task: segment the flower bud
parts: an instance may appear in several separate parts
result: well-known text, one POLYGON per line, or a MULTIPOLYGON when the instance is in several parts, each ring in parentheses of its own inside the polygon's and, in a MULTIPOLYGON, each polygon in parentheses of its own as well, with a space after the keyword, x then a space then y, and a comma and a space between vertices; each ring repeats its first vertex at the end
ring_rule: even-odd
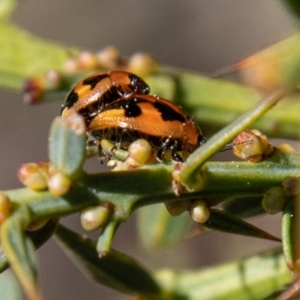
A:
POLYGON ((46 72, 44 76, 44 88, 47 90, 51 90, 59 88, 59 87, 61 83, 61 76, 59 72, 57 70, 51 69, 46 72))
POLYGON ((66 73, 70 73, 70 74, 74 73, 79 72, 79 63, 77 59, 75 58, 70 58, 68 59, 64 62, 63 69, 66 73))
POLYGON ((291 145, 290 145, 286 143, 282 144, 278 146, 277 147, 278 150, 284 153, 292 154, 297 152, 296 151, 291 145))
POLYGON ((98 67, 98 63, 95 55, 91 52, 87 51, 84 51, 80 53, 77 59, 78 63, 79 70, 90 70, 95 69, 98 67))
POLYGON ((157 69, 158 65, 157 61, 151 56, 149 54, 143 53, 137 53, 133 55, 132 55, 128 62, 128 70, 142 77, 147 76, 153 73, 157 69))
POLYGON ((57 172, 57 173, 51 176, 50 177, 48 181, 48 188, 51 194, 55 196, 62 196, 68 193, 71 188, 72 184, 72 183, 71 179, 67 176, 61 173, 57 172))
POLYGON ((267 191, 262 200, 262 206, 267 213, 272 214, 276 214, 283 211, 288 201, 288 199, 286 196, 282 187, 273 187, 267 191))
POLYGON ((194 202, 193 202, 190 207, 190 214, 194 221, 201 224, 206 222, 209 219, 210 215, 210 211, 204 201, 199 200, 194 202))
POLYGON ((22 89, 22 95, 23 101, 27 104, 35 104, 40 103, 43 97, 44 91, 44 90, 41 78, 30 78, 24 82, 22 89))
POLYGON ((108 46, 101 51, 96 54, 96 58, 99 65, 99 67, 109 69, 114 69, 119 66, 122 61, 120 54, 116 48, 112 46, 108 46))
POLYGON ((152 148, 148 141, 144 139, 139 139, 130 144, 128 150, 129 156, 126 160, 125 164, 130 165, 137 166, 141 166, 147 164, 153 157, 152 152, 152 148))
POLYGON ((82 227, 86 230, 90 231, 99 229, 105 226, 109 217, 111 213, 111 210, 106 206, 94 206, 96 207, 91 207, 87 208, 81 212, 80 219, 82 227))
POLYGON ((26 163, 28 164, 23 164, 19 169, 17 174, 19 179, 25 186, 29 188, 37 191, 41 190, 45 190, 47 187, 47 179, 44 172, 41 168, 37 163, 26 163))

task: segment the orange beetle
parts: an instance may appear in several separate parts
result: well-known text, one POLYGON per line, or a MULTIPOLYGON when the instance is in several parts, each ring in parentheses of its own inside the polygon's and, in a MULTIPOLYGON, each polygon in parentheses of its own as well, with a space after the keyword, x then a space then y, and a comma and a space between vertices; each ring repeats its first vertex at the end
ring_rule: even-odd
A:
POLYGON ((68 116, 72 110, 80 114, 84 117, 87 124, 89 124, 90 120, 109 104, 114 101, 120 98, 127 97, 134 93, 141 94, 147 94, 151 91, 149 87, 145 82, 145 81, 136 75, 125 71, 112 71, 105 73, 96 73, 78 82, 67 97, 65 103, 62 107, 61 113, 62 117, 68 116))
MULTIPOLYGON (((158 162, 170 157, 173 162, 181 162, 198 147, 205 142, 205 138, 203 137, 200 129, 184 110, 172 102, 165 99, 149 95, 138 95, 134 94, 125 98, 120 99, 107 106, 90 121, 87 129, 87 133, 96 139, 96 144, 100 145, 101 139, 106 139, 115 143, 115 149, 121 147, 126 149, 130 143, 137 139, 142 138, 146 139, 152 146, 155 152, 158 162)), ((101 147, 99 147, 99 152, 102 156, 101 147)))

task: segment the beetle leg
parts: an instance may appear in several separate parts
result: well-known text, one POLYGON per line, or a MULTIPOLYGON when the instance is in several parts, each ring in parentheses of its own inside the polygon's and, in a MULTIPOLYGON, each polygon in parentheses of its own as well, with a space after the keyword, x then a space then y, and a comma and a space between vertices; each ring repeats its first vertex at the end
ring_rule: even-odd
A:
POLYGON ((98 153, 101 164, 102 164, 106 157, 106 155, 103 150, 103 149, 99 143, 98 146, 98 153))
POLYGON ((171 147, 170 145, 171 153, 171 158, 173 162, 182 163, 183 161, 182 157, 177 153, 178 149, 178 142, 177 140, 173 140, 172 143, 171 147))
POLYGON ((104 159, 105 159, 106 156, 102 149, 101 144, 98 140, 87 140, 87 144, 86 142, 87 148, 90 147, 97 146, 98 150, 98 156, 100 160, 101 164, 102 164, 104 159))
POLYGON ((181 156, 177 153, 178 149, 178 141, 173 139, 169 137, 162 143, 157 153, 157 160, 161 162, 163 161, 163 157, 165 153, 166 150, 169 149, 171 150, 171 160, 174 162, 183 162, 183 160, 181 156))
POLYGON ((163 157, 166 150, 168 149, 171 142, 172 141, 171 138, 167 138, 161 145, 160 148, 159 148, 156 156, 158 161, 161 162, 163 161, 163 157))
POLYGON ((127 131, 126 129, 123 129, 117 134, 116 141, 109 154, 109 159, 111 158, 114 152, 122 147, 122 144, 124 136, 127 131))
POLYGON ((164 161, 163 160, 163 157, 165 153, 165 152, 168 148, 171 141, 170 137, 169 139, 168 137, 162 144, 158 151, 157 157, 160 162, 164 161))

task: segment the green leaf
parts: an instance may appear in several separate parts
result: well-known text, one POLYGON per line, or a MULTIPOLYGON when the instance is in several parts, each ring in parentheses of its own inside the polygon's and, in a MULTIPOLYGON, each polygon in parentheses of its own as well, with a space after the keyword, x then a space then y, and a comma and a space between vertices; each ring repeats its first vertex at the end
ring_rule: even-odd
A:
POLYGON ((151 88, 151 93, 149 94, 155 95, 174 101, 176 100, 178 96, 177 94, 178 90, 177 88, 181 78, 177 79, 171 72, 166 71, 165 73, 163 69, 162 68, 161 72, 151 75, 146 78, 145 79, 147 83, 151 88))
POLYGON ((4 249, 1 249, 0 254, 0 273, 1 273, 6 270, 9 266, 9 265, 6 254, 5 253, 3 250, 4 249))
POLYGON ((298 274, 299 270, 300 252, 299 228, 300 224, 299 212, 300 206, 300 196, 298 195, 288 203, 284 211, 282 219, 282 233, 283 251, 285 256, 286 262, 289 268, 294 271, 298 274))
POLYGON ((262 202, 262 196, 254 196, 250 197, 243 197, 231 199, 227 201, 222 204, 222 209, 227 213, 235 216, 241 218, 247 218, 257 216, 263 214, 267 213, 266 212, 262 207, 261 200, 262 202))
POLYGON ((209 220, 202 224, 202 225, 207 228, 225 232, 230 233, 237 234, 259 238, 267 239, 275 241, 279 241, 281 240, 268 233, 238 218, 223 211, 215 209, 211 209, 209 220))
POLYGON ((111 251, 111 247, 113 240, 115 234, 121 222, 116 215, 114 213, 109 222, 103 229, 100 235, 96 244, 96 249, 99 257, 105 256, 111 251))
POLYGON ((28 237, 32 240, 34 244, 36 249, 40 247, 47 241, 51 238, 55 231, 58 223, 58 221, 57 219, 53 219, 51 220, 50 220, 41 228, 37 230, 33 231, 27 232, 28 237))
POLYGON ((187 233, 191 227, 192 220, 188 213, 184 213, 179 216, 173 217, 169 213, 163 204, 153 205, 144 207, 138 211, 138 223, 139 235, 144 245, 148 248, 158 248, 171 247, 175 245, 180 242, 187 233))
MULTIPOLYGON (((281 288, 291 280, 291 274, 287 268, 282 254, 279 249, 274 251, 265 253, 248 258, 227 263, 201 270, 182 271, 164 270, 158 271, 156 277, 164 291, 166 296, 161 298, 157 298, 157 300, 180 300, 184 299, 189 300, 224 300, 233 299, 244 300, 263 299, 277 290, 281 288)), ((139 299, 148 299, 142 297, 139 299)))
POLYGON ((57 44, 46 41, 36 37, 7 22, 0 22, 0 59, 1 63, 0 68, 0 85, 11 88, 20 89, 25 79, 29 77, 40 75, 50 69, 56 69, 61 70, 65 61, 69 58, 71 54, 77 52, 73 49, 61 46, 57 44))
MULTIPOLYGON (((70 125, 62 118, 56 118, 53 122, 50 130, 49 145, 49 157, 52 163, 60 170, 65 174, 71 177, 75 177, 81 172, 83 163, 84 163, 86 151, 86 138, 85 131, 81 130, 79 133, 70 127, 76 125, 74 119, 74 123, 70 125)), ((83 120, 79 119, 79 126, 84 126, 83 120)))
POLYGON ((96 242, 79 235, 60 225, 57 230, 55 235, 63 248, 71 258, 85 274, 97 282, 125 293, 134 294, 155 294, 159 293, 159 288, 157 284, 150 274, 145 270, 133 259, 126 255, 112 249, 106 256, 99 258, 96 248, 96 242))
POLYGON ((22 300, 23 298, 22 291, 16 279, 11 273, 11 272, 8 271, 0 275, 0 291, 1 299, 6 300, 22 300))
MULTIPOLYGON (((57 224, 58 221, 50 220, 42 228, 35 231, 28 232, 26 235, 25 239, 31 239, 34 244, 35 248, 36 249, 37 249, 42 246, 45 242, 49 240, 53 234, 56 228, 57 224)), ((9 267, 9 266, 5 252, 2 250, 0 253, 0 273, 1 273, 9 267)))
POLYGON ((24 291, 30 300, 36 300, 41 299, 37 284, 37 275, 35 253, 35 248, 32 241, 28 238, 26 238, 25 229, 30 224, 30 209, 25 205, 23 205, 13 212, 15 213, 7 219, 1 226, 1 242, 2 246, 11 266, 23 288, 24 291))

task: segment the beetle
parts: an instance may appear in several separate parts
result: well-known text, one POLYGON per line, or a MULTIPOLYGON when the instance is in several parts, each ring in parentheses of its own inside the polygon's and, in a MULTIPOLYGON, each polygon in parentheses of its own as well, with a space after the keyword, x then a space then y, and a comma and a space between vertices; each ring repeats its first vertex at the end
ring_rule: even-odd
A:
POLYGON ((106 139, 114 143, 114 150, 120 148, 127 149, 130 143, 140 138, 146 139, 154 149, 157 160, 162 161, 169 158, 175 162, 181 162, 198 147, 204 143, 205 139, 202 134, 200 129, 192 119, 181 107, 170 101, 159 97, 148 95, 138 95, 134 94, 129 96, 115 101, 106 107, 92 119, 87 128, 87 133, 94 138, 99 148, 100 156, 103 156, 100 144, 102 139, 106 139))
POLYGON ((124 71, 110 71, 108 72, 99 72, 85 78, 77 83, 68 95, 65 102, 61 110, 61 116, 64 117, 68 116, 70 112, 75 111, 83 116, 87 125, 88 125, 91 120, 109 104, 117 99, 127 97, 135 93, 138 94, 149 94, 150 89, 146 82, 138 76, 132 73, 124 71))

